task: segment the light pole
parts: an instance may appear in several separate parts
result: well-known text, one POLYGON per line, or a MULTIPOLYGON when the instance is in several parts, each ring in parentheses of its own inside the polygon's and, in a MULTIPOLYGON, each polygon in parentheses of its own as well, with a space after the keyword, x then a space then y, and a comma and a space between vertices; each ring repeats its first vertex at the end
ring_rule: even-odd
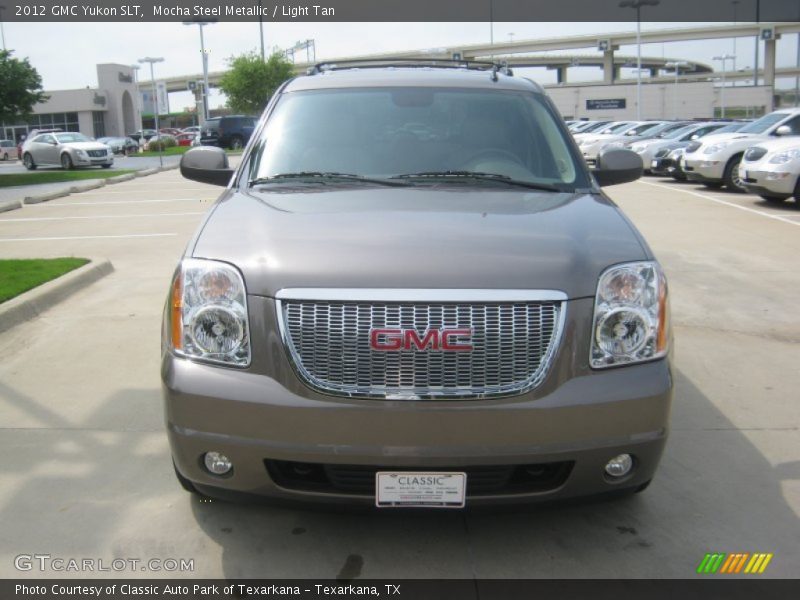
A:
POLYGON ((2 11, 6 10, 6 7, 4 5, 0 5, 0 37, 2 37, 2 40, 3 50, 6 51, 6 47, 4 31, 3 24, 2 11))
MULTIPOLYGON (((733 12, 733 17, 734 25, 738 24, 737 15, 737 10, 740 0, 732 0, 733 12)), ((737 51, 737 39, 734 34, 733 41, 733 49, 732 51, 735 58, 737 51)), ((737 68, 736 65, 736 60, 734 57, 733 66, 733 71, 735 72, 737 68)), ((736 86, 736 81, 734 80, 732 84, 734 86, 736 86)))
MULTIPOLYGON (((139 63, 149 63, 150 67, 152 88, 154 108, 155 128, 158 136, 159 134, 159 114, 158 97, 156 91, 156 86, 154 76, 154 71, 153 67, 154 63, 163 62, 165 58, 161 57, 146 57, 138 60, 139 63)), ((160 166, 163 166, 162 144, 159 143, 159 160, 160 166)), ((142 138, 144 134, 142 130, 142 138)))
POLYGON ((208 93, 209 89, 208 74, 208 55, 205 49, 204 40, 203 27, 210 24, 214 24, 214 21, 207 21, 198 20, 194 21, 184 21, 183 24, 188 26, 195 25, 199 25, 202 60, 203 62, 203 77, 204 79, 202 95, 203 101, 203 124, 208 118, 208 113, 209 109, 208 104, 208 93))
POLYGON ((640 27, 641 20, 640 13, 642 6, 656 6, 660 4, 660 0, 622 0, 618 6, 622 8, 634 8, 636 12, 637 28, 636 32, 637 46, 637 120, 641 120, 641 50, 640 27))
POLYGON ((664 67, 670 68, 674 68, 675 72, 674 87, 674 97, 673 101, 674 107, 674 119, 678 119, 678 79, 681 67, 685 67, 689 64, 684 61, 672 61, 665 63, 664 67))
POLYGON ((735 56, 728 54, 724 54, 722 55, 713 57, 713 60, 722 62, 722 85, 720 95, 721 114, 721 118, 725 118, 725 98, 724 94, 726 85, 725 79, 726 63, 727 60, 735 59, 735 56))
POLYGON ((134 77, 134 81, 136 92, 136 108, 138 112, 139 117, 138 122, 139 120, 140 131, 143 131, 142 113, 141 98, 141 94, 139 90, 138 83, 138 71, 140 70, 141 66, 137 64, 133 65, 130 65, 130 67, 133 71, 134 77))
POLYGON ((260 8, 259 17, 260 39, 261 57, 263 62, 266 62, 265 53, 264 35, 263 22, 263 15, 262 17, 263 9, 263 0, 259 0, 259 10, 260 8))

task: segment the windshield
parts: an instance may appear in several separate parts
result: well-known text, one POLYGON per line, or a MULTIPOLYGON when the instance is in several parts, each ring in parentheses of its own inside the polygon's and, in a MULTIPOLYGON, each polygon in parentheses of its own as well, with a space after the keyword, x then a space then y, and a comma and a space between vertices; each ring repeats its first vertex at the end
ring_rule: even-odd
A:
POLYGON ((598 130, 596 133, 600 134, 621 133, 629 128, 635 124, 628 122, 616 122, 611 124, 604 128, 598 130))
POLYGON ((472 173, 497 175, 524 182, 555 185, 562 189, 588 186, 589 182, 579 160, 574 156, 557 121, 558 117, 538 95, 526 92, 443 88, 404 88, 329 89, 288 93, 283 96, 260 136, 252 153, 250 179, 263 181, 280 176, 304 174, 343 174, 376 180, 414 174, 426 176, 409 182, 421 184, 439 182, 430 178, 437 174, 467 177, 472 173))
POLYGON ((54 134, 57 139, 59 143, 84 142, 92 141, 89 138, 79 133, 61 133, 57 134, 54 134))
POLYGON ((745 133, 760 134, 765 132, 773 125, 779 122, 789 116, 787 113, 770 113, 743 127, 738 131, 741 133, 745 133))
POLYGON ((657 122, 647 123, 635 126, 626 131, 625 136, 636 136, 651 130, 655 131, 659 126, 664 124, 657 122))
POLYGON ((732 123, 714 131, 714 133, 728 133, 740 131, 743 127, 747 125, 747 123, 732 123))

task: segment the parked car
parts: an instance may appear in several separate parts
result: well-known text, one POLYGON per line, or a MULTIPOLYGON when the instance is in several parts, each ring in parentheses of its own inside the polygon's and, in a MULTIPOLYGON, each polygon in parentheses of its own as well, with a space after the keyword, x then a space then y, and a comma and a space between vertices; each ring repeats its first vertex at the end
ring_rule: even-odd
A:
POLYGON ((746 149, 755 144, 782 136, 800 136, 800 108, 789 108, 772 112, 749 124, 734 133, 710 135, 687 146, 684 153, 683 168, 689 180, 698 182, 708 187, 717 188, 724 186, 730 191, 743 193, 747 191, 739 177, 739 164, 746 149))
POLYGON ((650 173, 657 176, 671 176, 678 181, 686 181, 686 176, 681 167, 680 159, 683 155, 685 149, 692 141, 703 138, 707 135, 714 135, 718 133, 731 133, 737 131, 746 125, 746 122, 706 122, 687 127, 670 135, 670 139, 665 139, 651 143, 635 144, 630 148, 641 155, 644 163, 650 165, 650 173))
POLYGON ((257 121, 256 117, 237 115, 208 119, 202 127, 200 141, 201 145, 210 145, 233 149, 241 149, 248 141, 254 130, 257 121))
POLYGON ((201 130, 202 129, 198 126, 189 126, 191 127, 182 128, 181 133, 190 133, 199 134, 201 130))
POLYGON ((778 139, 762 142, 751 147, 746 150, 739 165, 739 178, 748 192, 758 195, 769 202, 780 203, 793 196, 796 205, 800 207, 800 138, 794 137, 786 137, 778 139))
POLYGON ((97 139, 97 141, 110 147, 115 154, 121 154, 131 152, 137 152, 139 146, 136 141, 129 137, 102 137, 97 139))
POLYGON ((104 168, 112 167, 114 160, 114 153, 109 146, 93 140, 79 133, 63 132, 61 133, 48 133, 40 134, 26 140, 22 147, 23 163, 27 169, 33 170, 40 166, 60 166, 66 170, 84 166, 100 166, 104 168))
POLYGON ((0 161, 17 160, 18 156, 17 145, 11 140, 0 140, 0 161))
POLYGON ((160 128, 159 131, 160 134, 168 135, 174 137, 182 133, 182 130, 177 128, 160 128))
POLYGON ((655 121, 650 122, 637 122, 628 127, 620 128, 613 132, 604 134, 602 133, 597 135, 589 134, 585 137, 581 138, 578 144, 587 163, 590 167, 594 166, 601 151, 607 146, 612 147, 615 142, 620 142, 619 146, 623 146, 626 140, 637 138, 647 132, 660 127, 663 122, 655 121))
POLYGON ((143 139, 147 141, 152 137, 158 134, 157 130, 151 129, 143 129, 127 135, 127 136, 134 140, 138 143, 143 139))
POLYGON ((167 431, 178 479, 187 490, 218 497, 243 492, 298 502, 358 503, 372 507, 432 506, 539 501, 603 493, 642 491, 654 475, 666 439, 673 381, 666 280, 649 246, 600 186, 636 180, 643 168, 639 156, 622 148, 601 153, 596 169, 590 173, 544 88, 499 66, 380 68, 315 70, 286 83, 275 94, 236 171, 221 148, 197 147, 182 155, 181 172, 187 179, 227 186, 187 248, 170 285, 163 326, 162 378, 167 431))
POLYGON ((191 146, 195 138, 198 137, 198 134, 190 132, 188 133, 181 133, 175 136, 176 141, 179 146, 191 146))
POLYGON ((610 121, 606 120, 604 121, 579 121, 570 126, 569 129, 573 134, 583 133, 587 133, 610 123, 610 121))

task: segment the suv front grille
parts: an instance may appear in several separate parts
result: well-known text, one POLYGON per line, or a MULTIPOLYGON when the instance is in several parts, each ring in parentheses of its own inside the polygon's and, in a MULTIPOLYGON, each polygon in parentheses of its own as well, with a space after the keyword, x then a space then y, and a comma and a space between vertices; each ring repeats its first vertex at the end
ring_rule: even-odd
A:
POLYGON ((555 352, 563 316, 562 301, 475 302, 385 302, 278 299, 278 313, 284 340, 297 373, 310 386, 324 392, 340 395, 398 399, 447 398, 475 398, 522 393, 541 383, 555 352), (451 351, 429 348, 424 349, 376 350, 371 348, 369 332, 374 329, 414 330, 421 339, 430 330, 471 329, 471 351, 451 351))
POLYGON ((104 150, 88 150, 87 152, 88 156, 98 158, 107 156, 107 152, 104 150))
POLYGON ((358 495, 374 495, 376 474, 381 471, 400 472, 415 471, 431 472, 466 472, 466 496, 515 494, 544 492, 556 489, 566 481, 574 465, 571 461, 524 465, 465 466, 425 468, 415 467, 389 467, 292 462, 266 459, 264 463, 268 473, 275 484, 285 489, 321 493, 340 493, 358 495))

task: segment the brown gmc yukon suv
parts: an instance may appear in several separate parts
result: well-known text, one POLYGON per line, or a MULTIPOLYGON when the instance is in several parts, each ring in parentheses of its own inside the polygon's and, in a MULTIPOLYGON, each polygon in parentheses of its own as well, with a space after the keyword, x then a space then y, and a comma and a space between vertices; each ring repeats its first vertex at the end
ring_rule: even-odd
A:
POLYGON ((387 61, 319 66, 281 86, 269 103, 235 171, 220 148, 194 148, 182 158, 181 172, 190 179, 227 186, 184 252, 171 284, 164 316, 162 374, 168 436, 177 475, 186 490, 217 497, 257 495, 276 499, 389 507, 458 507, 491 503, 517 503, 644 489, 653 477, 667 437, 672 385, 667 287, 663 271, 640 234, 599 186, 632 181, 642 173, 641 159, 627 149, 602 152, 595 171, 589 172, 556 110, 540 86, 492 63, 387 61))

